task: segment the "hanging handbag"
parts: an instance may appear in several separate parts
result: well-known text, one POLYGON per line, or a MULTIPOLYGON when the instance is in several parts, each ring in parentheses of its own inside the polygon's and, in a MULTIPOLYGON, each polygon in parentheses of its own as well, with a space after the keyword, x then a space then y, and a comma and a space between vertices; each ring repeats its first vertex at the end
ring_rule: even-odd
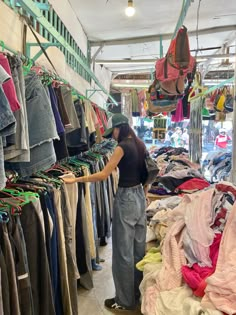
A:
POLYGON ((146 99, 148 106, 148 111, 151 113, 155 113, 170 112, 175 110, 176 108, 177 100, 175 96, 170 96, 162 94, 154 87, 156 86, 151 85, 146 93, 146 99))
POLYGON ((149 151, 146 151, 144 161, 144 168, 142 176, 142 184, 145 185, 152 184, 155 180, 159 171, 159 170, 156 163, 155 162, 150 156, 148 152, 149 151))
POLYGON ((226 96, 225 105, 224 103, 224 108, 226 113, 230 113, 233 112, 234 108, 233 109, 234 105, 234 99, 232 95, 231 94, 227 94, 226 96))
POLYGON ((147 94, 148 111, 151 113, 156 114, 166 112, 171 112, 176 110, 176 107, 177 101, 172 101, 164 100, 162 101, 152 102, 148 96, 147 94))

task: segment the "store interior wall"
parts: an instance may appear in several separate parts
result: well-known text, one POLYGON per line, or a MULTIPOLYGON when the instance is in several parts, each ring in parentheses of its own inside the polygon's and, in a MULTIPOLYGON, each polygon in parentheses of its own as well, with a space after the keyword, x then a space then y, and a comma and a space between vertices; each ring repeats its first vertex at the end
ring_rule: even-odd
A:
POLYGON ((60 1, 60 5, 58 5, 58 0, 49 0, 49 2, 64 24, 79 46, 84 55, 87 55, 87 37, 80 22, 79 21, 74 11, 71 6, 69 1, 66 0, 60 1))
MULTIPOLYGON (((23 50, 23 22, 19 15, 2 2, 0 2, 0 30, 10 30, 12 36, 9 36, 9 32, 1 32, 1 36, 0 39, 8 46, 17 51, 22 52, 23 50)), ((80 93, 85 96, 87 89, 98 89, 95 83, 92 80, 91 85, 78 74, 66 63, 64 54, 56 47, 49 47, 47 52, 57 71, 59 76, 67 81, 80 93)), ((77 42, 84 54, 87 55, 87 39, 86 35, 83 31, 82 27, 72 10, 67 1, 63 1, 62 5, 58 9, 56 6, 56 1, 52 0, 51 3, 71 33, 77 42)), ((95 65, 95 73, 97 77, 106 90, 109 91, 110 87, 112 73, 108 70, 100 65, 95 65)), ((104 93, 99 91, 94 94, 90 99, 99 106, 104 108, 106 103, 107 97, 104 93)), ((49 70, 53 70, 51 66, 43 54, 36 62, 49 70)), ((29 28, 27 34, 27 42, 35 42, 35 39, 29 28)), ((40 50, 34 46, 31 50, 31 57, 40 50)), ((38 36, 41 42, 46 42, 48 41, 38 34, 38 36)))

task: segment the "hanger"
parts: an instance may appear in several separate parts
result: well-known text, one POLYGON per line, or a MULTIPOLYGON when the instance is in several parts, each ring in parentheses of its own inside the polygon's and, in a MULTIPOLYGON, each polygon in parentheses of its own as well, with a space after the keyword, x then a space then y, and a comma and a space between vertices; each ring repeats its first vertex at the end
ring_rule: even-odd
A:
POLYGON ((27 58, 24 63, 23 66, 23 72, 25 76, 29 73, 33 65, 33 61, 31 59, 27 58))
POLYGON ((22 202, 26 201, 24 200, 23 199, 18 197, 19 195, 19 191, 18 191, 14 189, 6 189, 6 188, 2 190, 1 191, 0 193, 8 197, 10 197, 17 201, 22 202))
POLYGON ((69 170, 64 167, 63 166, 59 164, 56 164, 54 165, 50 168, 45 171, 47 173, 51 171, 56 170, 62 173, 63 174, 65 174, 69 172, 69 170))
POLYGON ((44 73, 43 69, 41 68, 43 67, 38 66, 34 66, 30 69, 35 72, 36 72, 37 75, 43 75, 44 73))
POLYGON ((101 160, 102 156, 101 154, 96 152, 90 151, 86 152, 86 155, 84 156, 88 155, 86 156, 92 157, 96 159, 97 159, 101 160))
POLYGON ((81 161, 77 158, 71 158, 69 161, 69 163, 71 163, 75 165, 76 166, 83 166, 87 168, 91 167, 86 163, 82 161, 81 161))
MULTIPOLYGON (((20 190, 22 191, 20 191, 16 189, 11 189, 5 188, 0 192, 7 196, 16 201, 19 206, 23 206, 26 204, 30 203, 34 198, 38 200, 39 196, 37 193, 33 192, 25 191, 27 192, 20 190)), ((9 203, 9 201, 5 199, 4 200, 5 203, 9 203)), ((10 203, 11 205, 11 202, 10 203)))
POLYGON ((49 73, 45 72, 42 74, 41 80, 43 84, 48 86, 48 85, 52 84, 53 80, 53 79, 49 73))
POLYGON ((18 205, 11 202, 7 200, 8 201, 0 199, 0 208, 3 208, 8 211, 6 212, 11 211, 9 212, 13 215, 18 215, 22 213, 22 209, 21 206, 18 205))
POLYGON ((53 178, 52 174, 51 176, 47 176, 49 175, 44 173, 45 172, 40 171, 35 174, 32 175, 43 179, 44 179, 50 183, 52 183, 56 185, 56 187, 60 187, 62 183, 62 181, 58 179, 53 178))
POLYGON ((32 186, 32 183, 28 183, 27 185, 27 181, 25 184, 17 183, 7 183, 7 188, 15 188, 21 192, 23 194, 24 194, 27 192, 23 189, 32 190, 36 193, 40 191, 41 192, 42 190, 46 190, 46 188, 44 187, 34 185, 34 182, 33 185, 35 186, 32 186))
POLYGON ((196 72, 195 76, 194 83, 193 87, 190 93, 189 94, 188 98, 188 102, 192 102, 191 101, 200 97, 204 95, 205 95, 206 88, 205 88, 201 85, 202 79, 201 81, 201 76, 200 72, 196 72), (193 97, 194 92, 195 94, 193 97))
POLYGON ((13 185, 13 187, 20 187, 25 188, 25 189, 34 191, 36 193, 42 192, 47 190, 47 186, 46 188, 45 183, 39 182, 38 182, 31 180, 28 179, 23 181, 19 181, 19 183, 15 184, 10 184, 10 186, 13 185))

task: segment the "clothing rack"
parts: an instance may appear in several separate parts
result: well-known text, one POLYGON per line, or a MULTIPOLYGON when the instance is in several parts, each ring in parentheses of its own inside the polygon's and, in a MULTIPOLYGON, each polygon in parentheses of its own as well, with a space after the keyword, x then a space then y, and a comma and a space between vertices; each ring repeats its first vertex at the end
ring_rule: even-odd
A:
POLYGON ((231 78, 226 80, 206 90, 203 94, 204 96, 211 93, 217 89, 222 87, 231 83, 233 83, 235 78, 233 77, 231 78))
POLYGON ((8 304, 12 314, 20 315, 25 305, 30 313, 37 312, 41 314, 49 311, 51 315, 67 314, 77 314, 78 307, 77 303, 77 281, 86 289, 91 289, 93 285, 92 272, 99 262, 99 257, 97 248, 99 239, 102 240, 101 235, 109 236, 110 222, 112 211, 112 206, 115 190, 113 174, 105 181, 98 183, 83 183, 65 184, 59 176, 87 176, 97 170, 97 166, 101 171, 107 161, 107 154, 113 151, 116 144, 113 140, 105 140, 98 144, 94 145, 91 149, 79 155, 64 160, 48 170, 40 172, 26 178, 20 178, 15 171, 7 173, 8 182, 7 187, 0 192, 0 235, 4 234, 0 246, 1 259, 9 263, 7 254, 1 251, 5 244, 5 236, 13 238, 20 260, 11 264, 15 282, 8 288, 8 281, 13 278, 4 272, 0 260, 1 274, 4 280, 0 284, 3 294, 4 307, 8 304), (68 164, 68 173, 63 161, 75 160, 74 168, 70 169, 70 164, 68 164), (91 153, 90 167, 86 167, 84 162, 87 153, 91 153), (25 282, 29 283, 27 289, 23 290, 19 284, 25 282), (22 238, 17 234, 13 235, 13 231, 21 229, 22 238), (15 268, 15 264, 23 264, 25 269, 15 268), (96 159, 96 152, 103 159, 96 159), (31 295, 31 288, 38 294, 31 295), (33 246, 39 241, 41 246, 33 246), (15 300, 10 304, 9 297, 15 300), (21 279, 23 271, 25 277, 21 279), (44 285, 38 285, 39 281, 44 285))
MULTIPOLYGON (((2 51, 3 53, 5 49, 6 50, 10 52, 15 55, 17 55, 20 53, 16 51, 15 50, 8 46, 1 40, 0 41, 0 47, 2 47, 2 51)), ((26 57, 21 54, 22 58, 26 58, 26 57)))
MULTIPOLYGON (((53 73, 48 71, 45 67, 42 67, 40 66, 45 73, 51 75, 54 79, 62 82, 66 85, 70 86, 72 89, 72 91, 73 95, 74 95, 81 99, 81 100, 86 99, 86 97, 78 92, 74 87, 71 87, 70 83, 64 79, 53 73)), ((31 59, 28 58, 21 53, 13 49, 4 43, 4 41, 0 40, 0 47, 2 47, 2 54, 6 50, 13 54, 14 55, 19 55, 23 62, 24 61, 30 61, 33 66, 35 62, 31 59)))

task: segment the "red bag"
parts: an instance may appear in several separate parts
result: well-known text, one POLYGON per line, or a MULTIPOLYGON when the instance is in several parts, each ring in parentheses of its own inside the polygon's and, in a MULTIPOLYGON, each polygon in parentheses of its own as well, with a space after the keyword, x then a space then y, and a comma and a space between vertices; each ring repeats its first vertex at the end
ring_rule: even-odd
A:
MULTIPOLYGON (((183 82, 188 73, 192 73, 195 66, 195 58, 190 55, 189 42, 186 27, 183 26, 178 32, 176 37, 172 40, 167 53, 165 57, 160 59, 156 63, 156 78, 161 82, 173 80, 172 86, 178 86, 177 80, 183 82)), ((180 94, 184 91, 177 91, 176 94, 180 94)))
POLYGON ((166 95, 180 95, 184 92, 185 84, 185 78, 182 76, 176 80, 172 80, 164 81, 160 82, 160 85, 162 93, 166 95))
MULTIPOLYGON (((180 28, 178 32, 176 37, 172 40, 167 53, 167 58, 170 65, 175 68, 181 71, 183 69, 188 69, 191 55, 190 54, 189 42, 187 33, 187 29, 184 25, 182 28, 180 28)), ((182 75, 182 73, 179 74, 182 75)))
POLYGON ((186 77, 189 72, 190 74, 193 70, 195 65, 195 58, 191 56, 190 55, 190 60, 188 68, 183 69, 179 70, 179 69, 173 67, 168 61, 167 57, 162 58, 157 61, 156 64, 156 77, 159 81, 163 81, 176 80, 181 76, 186 77))

